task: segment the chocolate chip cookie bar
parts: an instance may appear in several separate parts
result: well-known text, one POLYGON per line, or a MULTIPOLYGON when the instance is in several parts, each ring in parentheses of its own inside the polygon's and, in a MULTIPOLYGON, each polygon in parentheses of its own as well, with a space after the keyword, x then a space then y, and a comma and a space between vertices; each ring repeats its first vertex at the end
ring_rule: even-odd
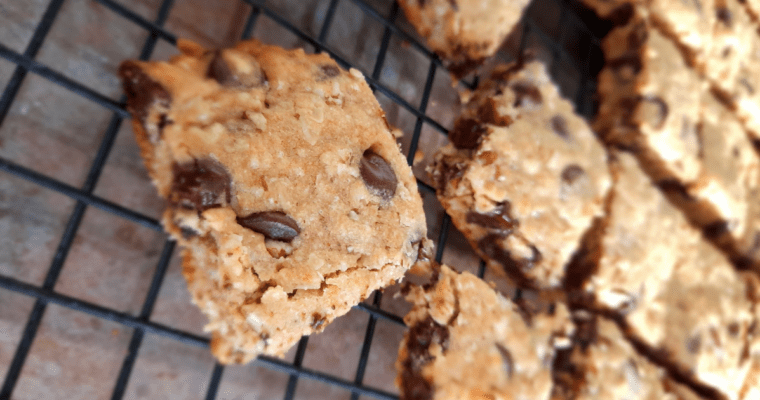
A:
POLYGON ((737 262, 756 268, 760 259, 760 215, 756 199, 760 184, 760 161, 740 121, 714 94, 709 85, 680 57, 677 45, 653 28, 647 20, 634 16, 628 25, 614 29, 602 43, 608 62, 599 77, 600 105, 595 127, 609 145, 633 150, 642 165, 652 178, 689 217, 693 223, 704 228, 706 233, 737 262))
POLYGON ((301 49, 289 51, 250 40, 225 50, 207 50, 186 40, 178 43, 181 54, 166 62, 124 61, 119 70, 133 118, 133 127, 148 169, 159 194, 168 201, 163 223, 167 231, 184 246, 184 271, 193 300, 208 317, 212 352, 223 363, 244 363, 259 354, 281 355, 304 335, 320 331, 375 290, 398 281, 417 258, 421 246, 427 242, 425 221, 416 181, 398 148, 382 111, 360 72, 353 69, 345 71, 326 55, 306 55, 301 49))
POLYGON ((476 91, 449 134, 451 143, 438 152, 430 172, 440 201, 455 225, 494 271, 509 277, 519 286, 531 288, 552 288, 561 286, 567 264, 575 252, 582 237, 597 217, 602 216, 604 202, 611 180, 607 167, 605 150, 584 120, 574 113, 572 104, 561 97, 541 62, 501 66, 476 91))
POLYGON ((592 8, 601 16, 624 25, 633 14, 645 19, 652 29, 671 40, 686 63, 708 82, 710 87, 720 96, 721 100, 732 108, 744 125, 751 139, 760 145, 760 89, 760 73, 760 40, 758 20, 753 15, 752 8, 743 0, 707 0, 691 1, 669 0, 640 1, 636 0, 584 0, 585 4, 592 8))
POLYGON ((487 58, 495 54, 502 43, 518 22, 529 2, 525 0, 403 0, 399 2, 407 17, 420 35, 426 39, 429 47, 442 58, 453 75, 460 78, 482 63, 487 58))
POLYGON ((491 286, 470 273, 457 273, 445 265, 435 271, 431 280, 423 286, 408 285, 404 288, 407 300, 414 306, 404 319, 409 328, 402 341, 396 366, 399 372, 396 382, 401 392, 400 398, 404 400, 419 399, 491 399, 495 400, 518 399, 549 399, 553 387, 551 368, 556 350, 568 345, 573 328, 566 308, 560 303, 549 312, 531 313, 521 309, 514 303, 498 294, 491 286))
POLYGON ((737 272, 724 255, 705 240, 702 236, 650 181, 634 156, 627 153, 617 153, 612 163, 615 179, 609 213, 603 227, 598 232, 598 262, 590 277, 583 286, 584 296, 570 296, 586 307, 615 318, 642 352, 656 358, 676 376, 713 398, 740 399, 747 386, 757 378, 751 371, 760 354, 760 294, 755 274, 737 272))
POLYGON ((612 321, 600 316, 581 311, 575 311, 573 317, 576 327, 572 340, 574 345, 558 352, 553 365, 555 383, 552 400, 581 400, 604 399, 649 400, 694 400, 707 399, 690 388, 672 378, 667 371, 640 354, 626 338, 618 326, 612 321))

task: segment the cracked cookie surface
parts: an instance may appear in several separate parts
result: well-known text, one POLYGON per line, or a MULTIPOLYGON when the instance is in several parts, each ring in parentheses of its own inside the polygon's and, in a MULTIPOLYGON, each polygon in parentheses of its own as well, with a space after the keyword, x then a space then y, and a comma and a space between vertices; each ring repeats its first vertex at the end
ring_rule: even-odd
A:
POLYGON ((495 272, 509 276, 516 284, 524 287, 555 288, 561 285, 565 270, 584 233, 603 212, 604 200, 611 182, 604 149, 584 120, 574 113, 572 104, 561 96, 540 62, 530 62, 524 65, 514 64, 499 67, 476 91, 448 135, 452 143, 439 150, 430 171, 439 199, 455 225, 495 272))
POLYGON ((120 68, 135 131, 147 168, 160 195, 168 200, 163 222, 167 231, 185 247, 183 269, 193 300, 210 319, 206 329, 212 333, 211 351, 222 363, 245 362, 259 354, 282 355, 303 335, 322 331, 333 319, 344 314, 374 290, 395 283, 417 259, 420 247, 427 242, 425 220, 416 182, 374 96, 358 70, 345 71, 326 55, 307 55, 301 49, 290 51, 251 40, 229 49, 210 51, 182 39, 178 44, 182 54, 166 62, 125 61, 120 68))
POLYGON ((552 378, 551 367, 557 349, 568 345, 573 328, 566 308, 560 303, 550 312, 527 312, 495 291, 489 284, 469 273, 459 273, 444 265, 434 271, 430 282, 422 286, 408 285, 406 299, 414 305, 403 320, 410 327, 400 345, 397 369, 399 374, 396 381, 401 391, 401 400, 424 399, 491 399, 495 400, 518 399, 549 399, 552 391, 552 378))

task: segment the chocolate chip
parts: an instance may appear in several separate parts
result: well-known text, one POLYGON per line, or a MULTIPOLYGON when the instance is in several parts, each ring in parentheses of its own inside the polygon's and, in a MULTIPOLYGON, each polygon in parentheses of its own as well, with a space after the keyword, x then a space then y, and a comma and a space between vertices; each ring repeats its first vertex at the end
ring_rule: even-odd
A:
POLYGON ((321 314, 317 313, 313 313, 312 316, 312 321, 311 328, 316 331, 317 330, 321 327, 323 326, 326 321, 326 318, 321 314))
POLYGON ((729 231, 728 223, 725 221, 719 221, 706 225, 703 230, 705 238, 712 239, 716 239, 724 235, 729 231))
POLYGON ((561 174, 561 179, 568 184, 571 185, 579 178, 585 174, 585 171, 579 166, 575 164, 571 164, 564 168, 561 174))
POLYGON ((454 11, 458 11, 459 9, 458 5, 456 1, 457 0, 448 0, 448 1, 450 5, 454 11))
POLYGON ((515 98, 514 107, 522 107, 532 105, 540 105, 542 102, 542 96, 539 89, 531 83, 525 82, 517 82, 510 86, 515 94, 515 98))
POLYGON ((551 120, 551 125, 554 132, 556 134, 564 139, 570 139, 570 136, 566 120, 563 116, 559 115, 555 115, 551 120))
POLYGON ((497 205, 494 210, 488 213, 478 213, 474 211, 468 212, 466 216, 466 222, 484 227, 496 234, 503 236, 511 234, 514 228, 519 225, 518 221, 510 215, 511 202, 505 201, 497 205))
POLYGON ((159 139, 162 130, 169 122, 166 116, 166 112, 171 104, 171 96, 167 90, 159 83, 149 77, 136 62, 130 61, 125 61, 120 65, 118 74, 121 78, 124 90, 127 96, 127 107, 131 114, 145 127, 146 131, 152 131, 149 125, 156 124, 155 132, 150 139, 154 142, 159 139), (148 121, 151 109, 154 108, 159 112, 157 121, 148 121))
POLYGON ((245 217, 238 217, 237 221, 241 226, 262 234, 268 239, 281 241, 290 242, 300 234, 300 229, 296 221, 283 212, 279 211, 265 211, 251 214, 245 217))
POLYGON ((756 152, 760 153, 760 139, 756 138, 753 138, 752 141, 753 148, 754 148, 756 152))
POLYGON ((207 77, 215 80, 222 86, 239 89, 249 89, 255 87, 262 86, 266 81, 266 76, 259 66, 254 60, 250 60, 252 72, 245 73, 238 71, 226 60, 223 52, 217 49, 209 65, 207 73, 207 77))
POLYGON ((725 27, 730 28, 731 28, 733 20, 733 17, 731 11, 724 7, 721 7, 716 10, 716 16, 718 20, 722 22, 725 27))
POLYGON ((334 65, 330 64, 324 64, 320 66, 320 71, 322 75, 321 80, 329 79, 332 78, 337 77, 340 73, 340 71, 338 67, 334 65))
POLYGON ((540 260, 541 256, 536 247, 531 247, 534 252, 532 259, 522 260, 513 258, 510 252, 502 247, 501 242, 504 236, 497 234, 488 234, 478 242, 478 247, 485 256, 492 260, 501 264, 504 270, 515 282, 519 287, 534 287, 533 283, 525 274, 524 270, 532 268, 534 264, 540 260))
POLYGON ((669 109, 668 106, 662 98, 658 97, 644 97, 640 105, 644 118, 650 125, 656 129, 661 129, 669 113, 669 109))
POLYGON ((507 348, 500 344, 496 342, 496 347, 503 359, 505 372, 510 379, 513 375, 514 369, 514 360, 510 352, 507 348))
POLYGON ((458 119, 455 124, 454 129, 449 132, 448 137, 450 141, 454 144, 454 146, 460 149, 473 149, 477 147, 481 136, 488 130, 477 121, 472 119, 458 119))
POLYGON ((173 180, 170 198, 171 202, 184 208, 197 210, 201 212, 207 209, 224 206, 231 202, 231 187, 232 179, 223 165, 217 161, 209 158, 197 159, 185 164, 174 164, 173 169, 173 180))
POLYGON ((364 152, 361 160, 360 169, 361 176, 365 184, 369 191, 379 196, 385 200, 390 200, 394 196, 398 182, 395 174, 392 168, 386 160, 381 156, 373 151, 369 149, 364 152))

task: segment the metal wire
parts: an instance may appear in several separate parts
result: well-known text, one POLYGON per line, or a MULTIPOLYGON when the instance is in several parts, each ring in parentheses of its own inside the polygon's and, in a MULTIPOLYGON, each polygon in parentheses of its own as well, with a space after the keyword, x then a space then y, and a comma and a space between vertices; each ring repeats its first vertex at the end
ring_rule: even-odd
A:
MULTIPOLYGON (((42 17, 24 53, 20 55, 0 42, 0 57, 17 65, 0 98, 0 128, 29 71, 109 110, 113 113, 82 188, 77 188, 13 162, 0 158, 0 171, 18 177, 76 200, 76 204, 69 218, 42 285, 36 286, 0 274, 0 288, 34 298, 35 302, 0 391, 0 400, 10 399, 48 304, 53 304, 78 311, 135 329, 113 387, 111 399, 121 399, 125 393, 145 335, 157 335, 193 346, 208 348, 208 338, 151 321, 150 316, 154 307, 174 249, 174 242, 166 240, 140 313, 136 316, 55 292, 53 288, 60 274, 87 207, 93 207, 157 231, 162 231, 159 222, 138 212, 93 195, 96 186, 122 121, 130 116, 124 106, 124 98, 114 100, 46 66, 35 59, 65 0, 52 0, 42 17)), ((289 31, 318 51, 328 53, 344 68, 357 67, 325 44, 334 17, 341 4, 350 1, 366 15, 383 25, 383 34, 372 72, 364 75, 370 87, 412 114, 416 119, 407 158, 411 166, 418 147, 422 129, 426 125, 444 134, 448 133, 444 126, 426 113, 437 69, 444 67, 438 57, 412 35, 399 28, 395 22, 400 12, 396 1, 389 2, 387 13, 377 10, 363 0, 329 0, 322 26, 317 37, 313 37, 276 12, 262 0, 240 0, 252 8, 243 25, 241 38, 250 38, 258 20, 263 16, 289 31), (430 60, 422 96, 418 106, 414 106, 381 82, 380 75, 389 49, 390 39, 395 36, 430 60)), ((384 399, 397 399, 397 395, 363 385, 377 322, 381 320, 403 326, 403 318, 381 309, 382 295, 378 292, 373 295, 371 304, 361 303, 354 308, 368 313, 368 321, 353 382, 302 367, 309 341, 305 337, 299 343, 293 364, 264 355, 253 362, 258 365, 290 375, 284 397, 291 400, 296 394, 298 379, 307 378, 350 391, 352 400, 362 396, 384 399)), ((171 12, 173 0, 163 0, 154 21, 147 20, 124 5, 113 0, 94 0, 115 14, 147 31, 149 35, 140 52, 140 59, 148 60, 159 39, 176 45, 177 36, 163 27, 171 12)), ((565 50, 531 21, 525 20, 519 50, 525 51, 528 34, 536 34, 544 47, 550 49, 553 59, 552 70, 556 70, 558 60, 568 57, 565 50)), ((588 65, 580 65, 580 78, 576 104, 577 110, 587 116, 594 112, 588 106, 588 93, 595 87, 588 65)), ((206 399, 215 399, 223 379, 224 367, 216 363, 210 374, 206 399)), ((451 219, 444 214, 438 235, 436 260, 441 262, 451 227, 451 219)), ((591 38, 586 60, 598 49, 599 42, 579 19, 575 18, 573 22, 591 38)), ((555 0, 561 8, 561 21, 565 21, 574 13, 567 0, 555 0)), ((433 194, 434 188, 418 180, 419 190, 433 194)), ((471 82, 460 82, 470 89, 478 85, 476 76, 471 82)), ((482 277, 485 272, 485 263, 481 262, 477 274, 482 277)))

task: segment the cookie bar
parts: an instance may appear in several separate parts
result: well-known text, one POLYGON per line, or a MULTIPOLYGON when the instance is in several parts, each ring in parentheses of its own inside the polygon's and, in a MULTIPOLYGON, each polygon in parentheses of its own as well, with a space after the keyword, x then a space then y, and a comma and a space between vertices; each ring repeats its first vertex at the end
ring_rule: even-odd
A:
POLYGON ((692 222, 704 228, 706 233, 736 260, 756 269, 760 262, 760 211, 756 201, 760 183, 760 161, 740 121, 716 98, 706 82, 682 60, 675 44, 651 26, 648 20, 634 16, 628 25, 614 29, 602 43, 608 62, 599 77, 600 104, 595 128, 609 145, 635 150, 639 160, 651 177, 689 217, 692 222))
POLYGON ((434 275, 431 281, 423 286, 405 286, 406 297, 414 306, 404 319, 409 328, 402 341, 396 366, 399 372, 396 382, 401 392, 400 399, 491 399, 495 400, 516 399, 549 399, 553 388, 551 367, 556 349, 569 344, 569 337, 573 328, 566 308, 558 303, 551 313, 527 314, 512 302, 503 297, 484 281, 467 272, 460 274, 443 265, 434 275))
POLYGON ((573 338, 573 346, 559 351, 554 363, 554 376, 555 383, 552 400, 581 400, 604 399, 649 400, 697 400, 709 398, 702 396, 687 386, 674 380, 665 369, 653 363, 641 354, 628 342, 623 333, 613 321, 599 316, 581 311, 572 313, 576 328, 573 338))
POLYGON ((259 354, 281 355, 304 335, 320 331, 376 289, 395 283, 416 260, 421 246, 427 242, 425 220, 416 182, 398 147, 378 103, 358 70, 343 71, 328 55, 307 55, 301 49, 289 51, 253 41, 241 42, 233 48, 210 51, 186 40, 178 43, 181 54, 166 62, 124 61, 119 70, 126 91, 134 128, 148 171, 160 195, 168 201, 162 221, 167 231, 184 246, 184 271, 193 300, 210 319, 206 329, 212 333, 211 351, 222 363, 244 363, 259 354))
POLYGON ((747 273, 738 273, 721 252, 704 240, 702 236, 650 181, 633 155, 618 152, 612 164, 615 180, 610 208, 605 227, 599 231, 599 259, 595 270, 583 287, 589 297, 579 303, 590 302, 592 309, 616 316, 632 338, 691 385, 720 398, 739 399, 748 379, 755 379, 749 372, 755 359, 760 355, 760 310, 757 303, 760 298, 756 277, 747 273))
POLYGON ((487 58, 494 55, 504 40, 517 24, 529 2, 525 0, 403 0, 399 2, 409 20, 420 35, 426 39, 429 46, 442 58, 453 75, 460 78, 482 63, 487 58))
POLYGON ((493 270, 509 276, 518 286, 536 288, 560 287, 565 269, 584 233, 603 212, 604 201, 611 182, 604 149, 584 120, 574 113, 572 104, 561 96, 540 62, 502 66, 476 92, 449 134, 451 143, 438 152, 430 172, 440 201, 454 223, 493 270))
POLYGON ((662 0, 647 1, 631 0, 584 0, 585 4, 592 8, 601 16, 624 25, 632 15, 645 19, 652 28, 673 41, 686 63, 709 82, 710 87, 737 113, 751 138, 760 146, 760 89, 760 73, 760 36, 757 31, 760 26, 745 1, 735 0, 702 0, 696 1, 662 0))

